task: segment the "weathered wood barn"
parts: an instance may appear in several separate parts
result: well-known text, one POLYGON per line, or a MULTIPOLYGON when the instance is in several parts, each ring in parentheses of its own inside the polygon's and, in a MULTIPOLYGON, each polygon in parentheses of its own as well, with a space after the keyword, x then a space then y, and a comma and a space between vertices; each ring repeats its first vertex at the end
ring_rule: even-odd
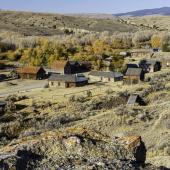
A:
POLYGON ((81 75, 64 74, 63 74, 52 74, 48 80, 49 83, 49 87, 65 87, 63 88, 78 87, 83 86, 88 84, 88 80, 85 76, 81 75))
POLYGON ((142 69, 143 68, 128 68, 124 77, 124 84, 132 85, 133 84, 137 84, 144 80, 145 76, 145 74, 142 69))
POLYGON ((20 78, 23 79, 27 79, 40 80, 45 78, 46 77, 45 70, 41 67, 27 66, 28 67, 24 67, 17 69, 17 72, 20 78))
POLYGON ((91 71, 89 74, 89 79, 92 81, 108 82, 115 82, 123 80, 123 74, 122 74, 118 72, 112 72, 96 71, 91 71))
POLYGON ((0 101, 0 114, 3 114, 5 112, 6 102, 2 101, 0 101))
POLYGON ((161 62, 156 60, 144 60, 146 59, 142 60, 139 62, 139 67, 143 69, 142 70, 146 73, 152 72, 156 72, 161 70, 161 62))
POLYGON ((91 68, 91 67, 90 63, 86 62, 69 61, 62 61, 58 60, 56 61, 51 65, 51 69, 57 73, 60 74, 74 74, 86 72, 90 70, 91 68))

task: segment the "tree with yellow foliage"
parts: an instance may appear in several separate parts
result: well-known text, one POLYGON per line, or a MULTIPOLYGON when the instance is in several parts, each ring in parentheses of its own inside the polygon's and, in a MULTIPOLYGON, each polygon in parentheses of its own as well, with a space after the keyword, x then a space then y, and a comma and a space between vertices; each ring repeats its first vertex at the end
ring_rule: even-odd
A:
POLYGON ((152 48, 160 48, 161 46, 161 37, 158 35, 153 35, 151 39, 151 44, 152 48))

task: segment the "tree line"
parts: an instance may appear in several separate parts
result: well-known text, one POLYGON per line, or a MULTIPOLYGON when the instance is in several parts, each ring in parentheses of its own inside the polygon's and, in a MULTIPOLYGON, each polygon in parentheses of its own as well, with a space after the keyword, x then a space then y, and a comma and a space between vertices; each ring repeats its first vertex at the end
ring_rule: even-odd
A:
POLYGON ((170 34, 166 32, 140 31, 133 33, 120 33, 118 32, 111 35, 107 32, 97 33, 82 33, 67 35, 68 34, 48 37, 42 37, 28 36, 28 37, 14 33, 4 32, 0 34, 0 53, 1 51, 0 59, 4 59, 5 57, 11 61, 18 61, 24 64, 30 64, 28 65, 38 66, 43 65, 48 66, 52 64, 56 60, 67 60, 65 59, 84 61, 91 61, 94 67, 97 67, 99 70, 101 59, 107 58, 109 56, 113 56, 113 69, 121 68, 123 62, 123 58, 118 54, 122 51, 127 51, 133 48, 159 48, 166 52, 170 52, 170 34))

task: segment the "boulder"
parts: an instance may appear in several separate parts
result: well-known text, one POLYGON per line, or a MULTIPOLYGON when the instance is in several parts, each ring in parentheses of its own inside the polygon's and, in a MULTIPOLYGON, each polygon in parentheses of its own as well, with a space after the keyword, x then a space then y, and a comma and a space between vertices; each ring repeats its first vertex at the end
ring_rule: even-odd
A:
MULTIPOLYGON (((117 145, 117 148, 121 148, 121 153, 125 153, 124 157, 125 156, 128 159, 136 161, 137 163, 144 164, 146 159, 146 148, 144 143, 141 138, 141 136, 129 136, 125 137, 114 137, 113 140, 113 144, 117 145)), ((122 157, 118 158, 121 159, 121 158, 122 157)))

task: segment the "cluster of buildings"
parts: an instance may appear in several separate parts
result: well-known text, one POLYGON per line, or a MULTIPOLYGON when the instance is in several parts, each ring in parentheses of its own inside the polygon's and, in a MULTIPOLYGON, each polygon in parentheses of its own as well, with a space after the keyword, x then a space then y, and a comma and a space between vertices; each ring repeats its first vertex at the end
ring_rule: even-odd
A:
POLYGON ((148 73, 156 72, 161 70, 162 65, 160 61, 148 59, 142 59, 144 60, 140 60, 140 62, 136 64, 131 63, 127 64, 127 66, 124 78, 124 83, 127 84, 137 84, 141 82, 142 80, 143 82, 145 78, 145 74, 148 73))
MULTIPOLYGON (((139 49, 137 50, 133 50, 129 52, 121 52, 120 55, 126 57, 131 57, 135 56, 140 59, 141 56, 140 62, 136 63, 129 61, 123 73, 112 71, 112 65, 113 57, 111 56, 104 59, 101 58, 102 66, 99 71, 93 70, 90 62, 69 61, 69 60, 66 61, 62 60, 53 62, 50 68, 40 67, 27 66, 15 69, 11 73, 10 77, 14 78, 29 79, 37 80, 48 79, 49 87, 74 87, 83 86, 91 82, 116 82, 121 81, 125 84, 131 85, 132 84, 137 84, 145 80, 145 73, 160 71, 162 66, 163 68, 165 64, 167 68, 170 64, 170 60, 166 60, 164 57, 162 62, 156 58, 151 58, 154 51, 143 49, 139 49), (141 59, 145 56, 146 59, 141 59)), ((5 76, 0 74, 0 81, 3 81, 5 78, 5 76)))
POLYGON ((87 85, 89 81, 92 82, 114 82, 123 81, 123 84, 127 84, 129 85, 133 84, 137 84, 144 80, 145 78, 145 73, 160 71, 161 69, 161 62, 160 62, 156 60, 143 59, 143 60, 136 64, 132 63, 127 64, 125 72, 123 73, 112 71, 107 70, 103 71, 91 71, 91 64, 88 62, 66 61, 55 61, 52 65, 50 69, 48 67, 48 69, 41 67, 37 67, 29 66, 16 69, 15 73, 22 79, 31 79, 38 80, 47 79, 48 77, 49 87, 63 87, 67 88, 72 87, 78 87, 82 86, 87 85), (84 74, 82 73, 86 73, 86 77, 84 74))

